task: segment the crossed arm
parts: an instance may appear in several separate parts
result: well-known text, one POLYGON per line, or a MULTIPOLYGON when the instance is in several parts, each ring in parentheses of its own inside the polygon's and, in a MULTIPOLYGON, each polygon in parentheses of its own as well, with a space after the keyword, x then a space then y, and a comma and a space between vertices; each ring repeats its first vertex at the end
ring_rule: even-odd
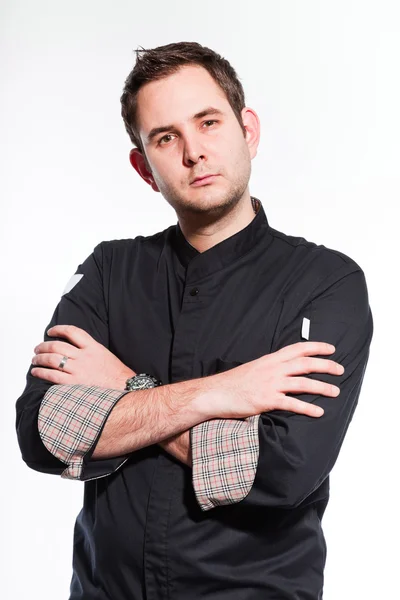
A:
MULTIPOLYGON (((174 393, 177 386, 168 386, 157 390, 158 401, 151 397, 152 391, 112 394, 110 406, 113 410, 108 417, 106 425, 92 455, 93 460, 121 455, 134 450, 132 439, 136 436, 136 444, 141 447, 150 443, 157 443, 167 452, 186 465, 192 467, 192 457, 190 439, 190 420, 200 422, 208 417, 205 411, 193 411, 192 415, 188 414, 187 408, 190 404, 192 386, 179 384, 178 394, 174 393), (189 418, 187 430, 181 431, 184 423, 179 417, 180 405, 189 418), (179 430, 166 438, 165 429, 174 425, 174 419, 179 430), (143 427, 143 419, 154 422, 154 427, 151 433, 143 427), (138 431, 146 432, 147 439, 140 439, 138 431), (126 448, 122 439, 125 426, 126 448), (131 415, 133 402, 137 414, 131 415), (155 407, 154 415, 150 415, 151 406, 155 407), (164 409, 166 414, 160 414, 164 409), (146 403, 145 409, 142 402, 146 403)), ((84 330, 70 325, 58 325, 48 329, 48 336, 63 338, 68 341, 42 342, 35 347, 32 362, 31 374, 56 385, 75 386, 89 386, 123 391, 126 379, 136 374, 107 349, 103 345, 99 344, 84 330), (58 368, 62 355, 69 357, 63 372, 58 368)), ((67 387, 62 395, 60 390, 52 387, 45 396, 42 408, 44 412, 42 420, 46 420, 48 407, 57 408, 64 402, 71 402, 71 390, 67 387)), ((96 433, 93 428, 92 433, 93 441, 96 433)), ((80 400, 74 393, 78 405, 80 400)))
MULTIPOLYGON (((300 339, 302 311, 278 333, 276 346, 271 354, 218 375, 131 393, 123 391, 124 380, 133 374, 121 363, 112 372, 118 372, 118 378, 107 369, 117 358, 111 354, 100 358, 102 381, 92 378, 82 379, 82 374, 90 375, 90 364, 100 364, 93 360, 93 352, 86 351, 86 363, 67 353, 67 347, 57 347, 57 352, 48 352, 49 348, 43 345, 33 361, 37 363, 28 374, 27 388, 17 403, 17 428, 23 457, 29 466, 38 470, 83 480, 111 473, 127 460, 125 454, 150 444, 159 444, 181 462, 192 463, 193 484, 201 509, 207 510, 217 505, 241 501, 251 505, 296 506, 322 482, 334 464, 357 401, 367 360, 372 331, 372 324, 362 272, 346 273, 318 295, 306 315, 311 318, 313 339, 338 343, 321 353, 320 346, 307 356, 336 353, 331 357, 346 368, 341 378, 337 363, 324 359, 313 358, 312 368, 304 369, 304 354, 300 361, 301 369, 288 371, 290 344, 293 348, 300 339), (171 400, 168 395, 171 390, 177 392, 175 400, 180 396, 195 402, 193 411, 174 410, 160 419, 156 413, 145 424, 135 441, 131 430, 144 410, 149 393, 159 400, 158 409, 171 400), (57 396, 64 395, 69 408, 75 401, 74 424, 82 445, 75 446, 77 471, 68 470, 62 454, 67 446, 63 424, 57 425, 62 410, 57 412, 57 396), (121 433, 121 423, 131 431, 123 445, 110 450, 113 431, 121 433), (73 365, 77 383, 71 385, 67 369, 60 373, 58 367, 63 353, 72 357, 65 367, 73 365), (45 368, 47 382, 42 377, 38 356, 54 355, 45 368), (245 387, 238 391, 238 381, 254 381, 251 395, 245 387), (305 373, 324 373, 320 380, 294 376, 305 373), (213 378, 212 392, 200 388, 213 378), (319 416, 316 403, 325 410, 322 419, 309 418, 319 416), (131 420, 127 421, 124 402, 129 409, 131 420), (340 397, 334 389, 336 381, 340 386, 340 397), (38 421, 38 407, 40 435, 34 426, 38 421), (297 398, 285 396, 285 392, 296 394, 297 398), (172 413, 180 414, 181 418, 171 418, 172 413), (86 426, 94 427, 89 436, 86 426), (202 395, 192 386, 199 385, 202 395)), ((90 284, 80 302, 63 300, 52 319, 53 325, 66 320, 84 328, 83 313, 96 304, 91 297, 94 287, 90 284)), ((97 315, 95 337, 100 338, 100 327, 107 336, 106 313, 97 315)), ((48 333, 54 337, 61 332, 52 328, 48 333)), ((56 344, 48 335, 45 344, 56 344)), ((65 337, 56 343, 65 344, 65 337)))
MULTIPOLYGON (((222 379, 213 377, 213 383, 209 384, 210 377, 141 391, 117 393, 123 388, 126 379, 135 373, 122 363, 119 359, 82 329, 69 325, 57 325, 48 330, 49 335, 66 339, 70 344, 63 341, 43 342, 36 347, 31 374, 54 384, 45 395, 39 413, 39 429, 43 440, 52 452, 73 465, 70 469, 75 472, 83 453, 94 445, 91 458, 98 459, 122 456, 156 442, 167 452, 188 466, 192 466, 190 428, 211 419, 225 417, 241 418, 254 416, 257 411, 254 404, 241 401, 235 410, 232 388, 240 389, 239 380, 230 387, 225 373, 223 381, 226 387, 221 387, 222 379), (65 452, 61 447, 70 446, 74 438, 80 443, 81 451, 65 452), (84 415, 81 424, 75 424, 70 416, 82 415, 83 411, 91 411, 84 415), (224 394, 230 398, 225 410, 233 411, 232 415, 224 414, 223 398, 224 394), (60 443, 59 438, 60 432, 68 434, 68 442, 60 443), (63 355, 69 357, 61 372, 59 365, 63 355), (105 419, 105 424, 98 439, 98 431, 105 419)), ((316 360, 313 369, 341 374, 344 368, 336 363, 316 360)), ((313 352, 329 353, 329 344, 302 344, 308 348, 292 350, 293 355, 313 352)), ((292 401, 291 409, 318 417, 318 408, 307 403, 292 401)), ((339 388, 319 382, 313 384, 323 393, 337 395, 339 388)), ((306 391, 312 384, 307 379, 297 391, 306 391)), ((279 358, 269 369, 275 373, 278 369, 279 358)), ((270 404, 276 390, 270 385, 270 404)), ((253 381, 253 392, 256 396, 258 391, 253 381)), ((267 402, 259 410, 268 409, 267 402)), ((281 355, 281 362, 290 357, 281 355)), ((283 406, 281 398, 277 407, 283 406)))

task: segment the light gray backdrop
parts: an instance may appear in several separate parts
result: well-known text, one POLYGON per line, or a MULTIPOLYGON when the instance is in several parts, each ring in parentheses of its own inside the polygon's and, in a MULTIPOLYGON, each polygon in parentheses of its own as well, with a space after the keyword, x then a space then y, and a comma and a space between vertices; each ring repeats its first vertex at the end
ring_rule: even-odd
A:
POLYGON ((331 499, 323 520, 328 547, 324 600, 395 598, 399 532, 397 483, 398 397, 398 233, 400 106, 399 75, 400 42, 398 2, 358 0, 251 1, 153 2, 82 0, 12 0, 0 4, 1 58, 0 96, 1 154, 1 338, 0 359, 2 398, 1 438, 1 588, 7 600, 51 600, 67 598, 71 571, 73 523, 82 503, 83 484, 33 472, 21 461, 14 428, 14 403, 23 390, 30 361, 69 277, 99 241, 154 233, 176 222, 175 214, 160 194, 153 193, 131 168, 128 159, 130 144, 120 116, 119 96, 134 59, 133 49, 186 40, 198 41, 225 55, 237 70, 247 93, 247 104, 257 110, 262 124, 261 148, 253 164, 251 192, 262 200, 271 225, 289 234, 300 235, 351 255, 365 270, 376 327, 370 359, 359 404, 331 478, 331 499))

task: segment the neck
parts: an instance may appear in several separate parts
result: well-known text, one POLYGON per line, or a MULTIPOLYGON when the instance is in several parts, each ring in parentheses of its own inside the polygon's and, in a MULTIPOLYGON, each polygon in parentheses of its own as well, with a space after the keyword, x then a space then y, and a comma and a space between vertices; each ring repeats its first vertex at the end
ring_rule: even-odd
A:
POLYGON ((178 218, 180 227, 185 238, 198 252, 203 252, 209 249, 248 226, 253 219, 259 207, 254 208, 252 199, 249 194, 246 194, 231 211, 212 223, 203 224, 199 224, 199 220, 196 222, 180 217, 178 218))

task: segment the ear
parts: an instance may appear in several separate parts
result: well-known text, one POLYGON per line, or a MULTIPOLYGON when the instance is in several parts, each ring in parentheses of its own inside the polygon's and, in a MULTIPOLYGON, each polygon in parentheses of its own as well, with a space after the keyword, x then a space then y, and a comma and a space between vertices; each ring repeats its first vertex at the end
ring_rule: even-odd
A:
POLYGON ((133 167, 146 183, 147 183, 151 186, 153 190, 159 192, 159 189, 156 184, 154 180, 153 176, 146 159, 145 158, 138 148, 133 148, 130 152, 129 156, 130 162, 133 167))
POLYGON ((241 112, 243 123, 246 130, 246 140, 249 150, 251 158, 252 159, 256 156, 259 143, 260 139, 260 123, 259 118, 257 114, 254 110, 249 107, 244 107, 241 112))

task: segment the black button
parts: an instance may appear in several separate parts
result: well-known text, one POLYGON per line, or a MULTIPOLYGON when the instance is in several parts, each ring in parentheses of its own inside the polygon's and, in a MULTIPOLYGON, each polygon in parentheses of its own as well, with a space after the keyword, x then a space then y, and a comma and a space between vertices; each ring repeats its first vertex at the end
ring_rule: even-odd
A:
POLYGON ((190 291, 190 295, 192 296, 196 296, 199 292, 199 289, 198 288, 194 288, 190 291))

